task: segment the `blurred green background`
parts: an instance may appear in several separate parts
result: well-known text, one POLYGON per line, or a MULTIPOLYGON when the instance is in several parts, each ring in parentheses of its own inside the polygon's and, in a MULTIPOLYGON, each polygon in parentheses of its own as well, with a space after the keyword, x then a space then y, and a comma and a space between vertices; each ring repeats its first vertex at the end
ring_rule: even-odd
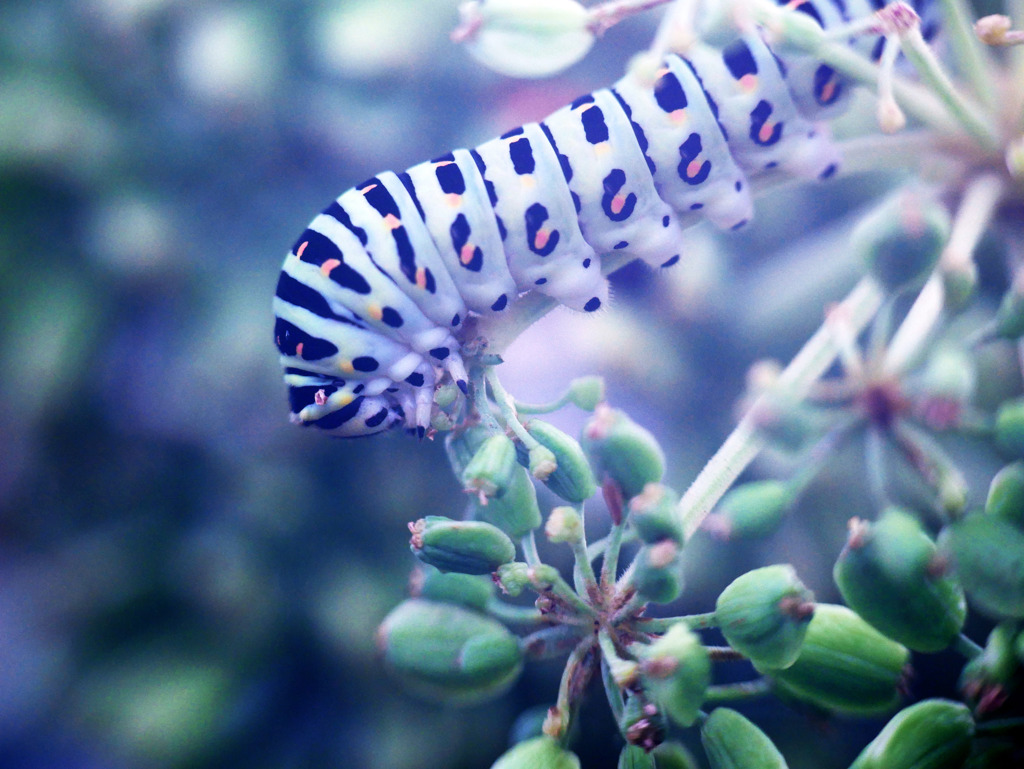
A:
MULTIPOLYGON (((384 168, 400 169, 540 117, 582 93, 611 82, 650 36, 651 20, 633 20, 612 31, 585 63, 552 82, 514 82, 482 70, 446 38, 456 21, 455 0, 355 1, 5 0, 0 18, 0 767, 77 769, 145 767, 351 767, 413 769, 486 767, 504 747, 516 712, 554 698, 559 665, 532 666, 508 698, 463 710, 420 704, 387 679, 374 655, 374 628, 403 594, 411 563, 404 523, 425 514, 459 514, 462 502, 438 441, 421 444, 399 435, 340 442, 291 427, 271 334, 270 302, 280 261, 307 221, 339 192, 384 168)), ((820 309, 855 280, 855 267, 840 258, 846 212, 889 183, 881 176, 780 193, 763 202, 751 231, 725 240, 696 229, 684 268, 660 277, 634 265, 618 276, 613 309, 586 319, 558 310, 511 351, 504 381, 523 400, 553 396, 573 375, 606 374, 613 402, 656 431, 667 447, 673 484, 685 486, 728 431, 748 363, 765 354, 788 358, 820 321, 820 309)), ((699 540, 681 610, 706 611, 720 588, 747 567, 790 560, 821 598, 836 598, 829 574, 850 511, 870 515, 853 449, 809 494, 801 519, 765 545, 730 547, 699 540)), ((812 741, 794 712, 761 704, 753 709, 794 766, 846 765, 868 733, 822 725, 812 741)), ((599 697, 592 698, 583 764, 613 767, 618 744, 599 697)), ((577 428, 583 415, 569 412, 553 421, 577 428)), ((995 461, 984 455, 972 465, 983 478, 995 461)), ((598 537, 604 524, 599 508, 588 523, 598 537)))

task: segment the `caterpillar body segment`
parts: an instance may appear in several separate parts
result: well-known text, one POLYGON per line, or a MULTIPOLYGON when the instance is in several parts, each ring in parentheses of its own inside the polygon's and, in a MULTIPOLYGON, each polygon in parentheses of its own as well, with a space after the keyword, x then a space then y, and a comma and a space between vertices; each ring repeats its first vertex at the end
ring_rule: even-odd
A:
MULTIPOLYGON (((630 73, 609 88, 589 93, 537 123, 526 124, 473 149, 460 149, 397 174, 385 172, 344 193, 312 221, 285 259, 275 299, 275 338, 285 373, 293 421, 344 436, 368 435, 402 425, 422 436, 430 426, 435 386, 450 379, 466 394, 468 380, 462 356, 468 316, 502 314, 525 292, 538 291, 577 311, 596 311, 608 301, 608 283, 601 269, 601 255, 619 251, 657 266, 670 266, 686 255, 684 228, 704 217, 723 230, 739 228, 753 216, 749 179, 773 169, 804 179, 829 178, 839 166, 839 155, 821 118, 840 112, 851 86, 831 68, 803 54, 773 50, 757 29, 748 29, 718 48, 698 41, 681 55, 668 55, 651 84, 630 73)), ((826 30, 874 11, 875 0, 777 0, 807 14, 826 30)), ((878 58, 880 37, 868 35, 850 42, 878 58)))

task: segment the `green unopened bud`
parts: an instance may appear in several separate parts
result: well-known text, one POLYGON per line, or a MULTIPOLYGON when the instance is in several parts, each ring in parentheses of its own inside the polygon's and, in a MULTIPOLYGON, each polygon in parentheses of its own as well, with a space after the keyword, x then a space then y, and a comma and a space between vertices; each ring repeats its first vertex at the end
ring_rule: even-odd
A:
POLYGON ((548 478, 554 473, 557 468, 557 461, 553 451, 542 445, 538 445, 529 450, 528 455, 528 468, 531 475, 535 478, 543 482, 547 482, 548 478))
POLYGON ((857 757, 849 769, 961 769, 970 751, 974 730, 974 722, 969 709, 961 703, 940 699, 928 699, 906 708, 897 713, 857 757))
POLYGON ((627 744, 620 753, 617 766, 617 769, 656 769, 654 757, 644 749, 635 745, 631 745, 627 744))
POLYGON ((699 769, 700 765, 687 748, 678 742, 666 741, 654 749, 650 754, 654 756, 657 769, 699 769))
POLYGON ((595 470, 599 480, 610 479, 620 487, 624 498, 628 499, 641 493, 646 484, 660 482, 664 474, 665 460, 660 446, 652 434, 629 418, 625 413, 603 404, 596 408, 593 417, 584 425, 581 444, 595 470))
POLYGON ((483 444, 492 434, 489 430, 479 425, 475 425, 465 429, 449 433, 445 440, 445 447, 449 462, 456 477, 460 479, 474 456, 483 444))
POLYGON ((995 326, 994 331, 997 336, 1007 339, 1015 340, 1024 335, 1024 275, 1020 275, 1013 283, 1008 291, 1004 294, 995 316, 995 326))
POLYGON ((497 621, 470 610, 448 604, 412 598, 404 602, 389 613, 378 630, 377 643, 387 666, 414 691, 431 699, 453 702, 477 702, 497 696, 511 685, 522 669, 522 656, 518 639, 497 621))
POLYGON ((874 525, 854 518, 851 522, 849 538, 834 568, 834 579, 846 603, 877 630, 915 651, 934 652, 947 647, 960 632, 966 617, 964 592, 957 580, 946 571, 942 557, 915 517, 895 508, 889 508, 874 525))
POLYGON ((764 567, 748 572, 734 580, 718 597, 715 610, 715 620, 729 644, 735 649, 748 657, 758 670, 779 669, 790 666, 797 658, 814 610, 813 595, 799 580, 793 567, 787 564, 764 567))
POLYGON ((1024 617, 1024 531, 1000 517, 985 515, 971 515, 946 527, 940 537, 940 546, 952 554, 958 577, 972 604, 985 614, 996 619, 1024 617))
POLYGON ((529 473, 525 468, 517 467, 507 490, 503 496, 488 500, 486 505, 480 504, 478 500, 473 501, 473 518, 493 524, 517 541, 541 525, 542 517, 537 500, 536 490, 529 473))
POLYGON ((697 636, 683 624, 675 624, 662 636, 649 645, 638 645, 631 648, 641 662, 640 670, 641 680, 646 693, 672 721, 684 727, 692 725, 696 720, 700 707, 704 700, 710 681, 711 666, 708 654, 697 636))
POLYGON ((414 596, 434 601, 459 605, 479 611, 484 611, 495 590, 492 579, 486 575, 471 575, 452 572, 447 574, 430 567, 424 567, 413 591, 414 596))
POLYGON ((619 723, 621 733, 625 736, 629 745, 647 752, 662 742, 667 731, 667 722, 657 705, 649 700, 643 691, 628 694, 619 723))
POLYGON ((441 433, 446 433, 451 431, 454 427, 456 423, 452 417, 443 411, 437 411, 432 414, 430 422, 430 427, 435 431, 441 433))
POLYGON ((990 633, 982 653, 968 662, 962 670, 959 682, 960 688, 969 700, 976 703, 976 711, 980 714, 990 711, 1003 704, 1016 684, 1016 679, 1020 664, 1016 654, 1015 639, 1018 624, 1014 621, 1005 621, 995 626, 990 633))
POLYGON ((642 492, 629 501, 629 520, 641 541, 651 545, 667 538, 682 545, 684 539, 682 529, 676 513, 679 496, 674 490, 659 483, 648 483, 642 492))
POLYGON ((683 585, 681 547, 674 540, 666 539, 654 544, 642 547, 637 555, 632 580, 638 596, 646 601, 663 604, 672 602, 680 595, 683 585))
POLYGON ((588 376, 573 379, 570 383, 566 397, 567 401, 586 411, 592 411, 605 400, 605 383, 603 378, 598 376, 588 376))
POLYGON ((888 200, 861 220, 851 235, 851 247, 867 266, 870 273, 881 286, 891 291, 917 286, 925 280, 937 263, 949 236, 950 222, 947 210, 926 193, 904 190, 888 200))
POLYGON ((428 516, 408 525, 412 534, 410 545, 413 552, 419 559, 443 571, 467 574, 489 574, 500 566, 513 560, 515 556, 515 546, 506 534, 493 525, 477 521, 458 521, 441 516, 428 516))
POLYGON ((434 397, 434 402, 440 410, 445 410, 460 400, 462 394, 460 389, 454 384, 449 383, 438 386, 435 390, 434 397))
MULTIPOLYGON (((533 419, 526 426, 527 432, 552 454, 556 467, 542 480, 549 489, 563 499, 571 503, 580 503, 592 497, 597 491, 596 480, 581 447, 578 442, 552 425, 539 419, 533 419)), ((531 453, 530 463, 533 472, 533 457, 531 453)))
POLYGON ((581 542, 583 537, 583 522, 577 510, 567 506, 560 506, 552 509, 545 526, 545 532, 550 542, 575 544, 581 542))
POLYGON ((717 538, 728 540, 765 537, 777 530, 785 516, 794 497, 789 483, 768 479, 741 484, 732 488, 724 495, 713 513, 706 517, 702 527, 717 538))
POLYGON ((1024 462, 1018 461, 1003 467, 993 478, 990 484, 987 499, 985 505, 985 512, 1007 521, 1024 530, 1024 462))
POLYGON ((899 689, 910 654, 906 648, 878 632, 847 607, 828 604, 817 604, 797 659, 790 667, 772 673, 773 685, 780 692, 828 710, 857 715, 875 715, 891 710, 899 701, 899 689))
POLYGON ((944 266, 941 274, 944 290, 944 309, 951 314, 961 311, 966 307, 973 296, 978 282, 977 267, 973 261, 969 261, 959 264, 944 266))
POLYGON ((492 769, 580 769, 579 759, 572 753, 561 748, 557 741, 547 736, 540 736, 520 742, 504 754, 492 765, 492 769))
POLYGON ((556 568, 547 564, 540 564, 532 566, 522 562, 514 562, 502 565, 497 571, 498 583, 507 594, 513 597, 520 595, 527 587, 540 591, 548 590, 560 576, 556 568))
POLYGON ((518 467, 516 460, 515 445, 509 437, 503 434, 496 434, 486 439, 465 468, 461 475, 462 482, 466 491, 477 493, 483 497, 490 498, 503 496, 512 484, 514 472, 518 467))
POLYGON ((997 412, 994 436, 997 447, 1009 457, 1024 459, 1024 397, 1005 401, 1001 404, 997 412))
POLYGON ((545 77, 561 71, 584 57, 594 42, 588 11, 575 0, 488 0, 484 2, 466 2, 460 8, 462 22, 454 37, 465 43, 470 54, 484 65, 500 73, 514 77, 545 77))
POLYGON ((959 404, 965 404, 970 401, 975 391, 977 380, 977 373, 973 357, 961 347, 946 344, 934 350, 929 357, 926 365, 921 373, 919 381, 921 389, 930 397, 940 397, 959 404))
POLYGON ((736 711, 722 707, 714 710, 701 726, 701 740, 708 758, 711 769, 786 769, 787 765, 782 755, 768 737, 754 724, 736 711))

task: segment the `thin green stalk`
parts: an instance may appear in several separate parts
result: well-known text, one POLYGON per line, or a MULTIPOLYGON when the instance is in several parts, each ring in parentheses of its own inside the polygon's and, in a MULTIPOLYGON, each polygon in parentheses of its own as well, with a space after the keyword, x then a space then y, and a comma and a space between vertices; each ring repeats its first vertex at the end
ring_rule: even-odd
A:
POLYGON ((620 656, 610 635, 606 629, 601 629, 598 634, 598 642, 601 649, 603 659, 609 667, 612 680, 618 689, 622 690, 634 683, 636 678, 638 665, 635 661, 624 659, 620 656))
POLYGON ((960 654, 969 660, 973 659, 979 656, 983 653, 984 649, 961 632, 954 640, 953 648, 960 654))
POLYGON ((958 69, 970 82, 973 92, 977 94, 988 109, 992 110, 996 108, 995 77, 995 65, 987 48, 973 32, 972 13, 965 0, 939 0, 943 18, 942 35, 949 40, 958 69))
POLYGON ((532 450, 540 445, 525 429, 519 420, 514 407, 514 400, 502 386, 493 367, 489 367, 485 370, 484 377, 491 390, 504 422, 507 429, 512 431, 528 450, 532 450))
POLYGON ((486 608, 487 613, 499 620, 505 625, 532 627, 550 624, 550 620, 533 607, 517 606, 506 603, 496 598, 492 598, 488 602, 486 608))
POLYGON ((613 677, 606 658, 602 654, 601 665, 601 670, 603 687, 612 713, 621 731, 622 728, 621 724, 624 708, 624 704, 621 691, 613 677))
POLYGON ((967 98, 957 90, 923 37, 919 28, 914 28, 901 35, 905 57, 912 63, 922 79, 939 97, 959 123, 975 138, 984 149, 995 152, 999 147, 999 136, 991 118, 983 108, 967 98))
POLYGON ((598 583, 592 564, 589 558, 585 534, 585 522, 583 506, 582 504, 577 507, 580 518, 583 533, 579 540, 573 542, 572 547, 574 558, 574 580, 577 592, 583 595, 589 595, 598 588, 598 583))
MULTIPOLYGON (((765 395, 758 398, 716 453, 708 462, 680 500, 677 510, 686 538, 691 537, 720 498, 764 446, 764 440, 757 432, 758 415, 770 404, 769 398, 765 395)), ((804 346, 780 375, 777 385, 779 391, 797 399, 804 398, 810 388, 832 363, 838 351, 838 345, 831 331, 824 324, 804 346)), ((880 306, 883 296, 882 291, 871 278, 863 278, 840 304, 841 311, 846 312, 852 325, 858 332, 866 326, 880 306)))
POLYGON ((540 565, 542 563, 537 550, 535 535, 533 530, 524 535, 521 541, 521 545, 526 563, 532 567, 540 565))
POLYGON ((706 690, 705 703, 715 703, 724 701, 747 700, 763 696, 770 693, 771 687, 767 679, 762 678, 751 681, 711 686, 706 690))
POLYGON ((556 704, 543 724, 544 733, 564 744, 568 738, 570 722, 579 692, 581 680, 588 678, 582 668, 594 642, 590 636, 580 641, 570 654, 561 678, 556 704))
POLYGON ((634 626, 642 632, 653 634, 667 632, 672 626, 682 623, 692 630, 717 627, 714 611, 709 613, 659 618, 641 618, 635 621, 634 626))
POLYGON ((614 584, 616 579, 618 567, 618 560, 623 539, 624 523, 612 526, 608 536, 608 543, 601 569, 601 586, 609 586, 614 584))

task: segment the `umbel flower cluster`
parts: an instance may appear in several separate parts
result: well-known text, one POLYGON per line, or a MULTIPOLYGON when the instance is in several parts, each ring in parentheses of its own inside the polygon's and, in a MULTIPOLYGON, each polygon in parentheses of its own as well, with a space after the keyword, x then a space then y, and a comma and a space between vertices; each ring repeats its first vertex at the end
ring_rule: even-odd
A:
MULTIPOLYGON (((771 695, 822 713, 891 718, 851 765, 851 769, 952 769, 1024 766, 1024 721, 1018 689, 1024 673, 1024 398, 1007 399, 993 412, 974 405, 979 378, 974 352, 991 344, 1019 350, 1024 327, 1024 62, 1021 2, 1009 3, 1016 17, 986 17, 975 24, 962 0, 921 4, 942 18, 943 61, 926 42, 918 12, 902 3, 825 30, 798 11, 767 0, 702 4, 681 0, 671 4, 651 50, 637 57, 637 69, 695 44, 689 19, 697 5, 744 30, 753 25, 776 49, 800 52, 877 91, 877 131, 845 146, 847 167, 869 170, 886 142, 896 142, 902 158, 930 169, 932 177, 896 191, 861 222, 848 245, 863 265, 863 277, 787 367, 761 362, 751 368, 742 419, 684 494, 665 485, 666 456, 652 432, 609 403, 601 379, 581 378, 551 405, 522 404, 505 390, 497 374, 501 351, 551 303, 526 301, 477 325, 481 342, 463 346, 469 387, 442 383, 434 395, 433 432, 443 431, 450 466, 469 496, 469 516, 427 516, 408 524, 417 565, 411 595, 379 627, 378 644, 387 667, 415 693, 447 703, 474 703, 503 694, 530 661, 566 657, 560 685, 546 714, 494 763, 495 769, 569 769, 580 766, 570 740, 583 697, 600 683, 622 739, 618 767, 695 767, 701 763, 675 738, 696 728, 711 769, 779 769, 787 761, 758 725, 729 705, 771 695), (789 564, 766 565, 739 575, 702 614, 674 616, 664 608, 683 594, 682 557, 698 530, 729 541, 769 536, 844 442, 861 442, 875 512, 852 520, 832 575, 845 605, 819 603, 789 564), (958 699, 904 700, 904 685, 915 657, 949 649, 963 656, 958 699), (984 234, 1001 240, 1012 256, 1008 286, 998 308, 977 307, 975 249, 984 234), (1005 460, 987 489, 974 489, 934 436, 952 432, 969 435, 1005 460), (902 457, 926 492, 919 507, 894 503, 892 456, 902 457), (765 449, 791 458, 789 476, 735 483, 752 459, 765 449), (577 439, 538 417, 570 405, 591 413, 577 439), (594 498, 602 499, 611 520, 603 538, 588 542, 583 519, 594 498), (537 536, 572 551, 571 576, 540 560, 537 536), (714 684, 716 665, 749 660, 752 677, 739 683, 714 684), (874 60, 848 43, 866 31, 884 39, 874 60), (970 612, 992 630, 976 643, 962 633, 970 612), (968 309, 987 318, 966 332, 954 322, 968 309), (536 492, 543 484, 561 503, 542 510, 536 492), (727 645, 708 643, 709 628, 717 628, 727 645)), ((490 67, 519 76, 549 75, 583 56, 603 30, 623 17, 664 3, 627 0, 586 8, 570 0, 490 0, 466 4, 457 38, 490 67)), ((813 9, 844 5, 822 0, 813 9)))

